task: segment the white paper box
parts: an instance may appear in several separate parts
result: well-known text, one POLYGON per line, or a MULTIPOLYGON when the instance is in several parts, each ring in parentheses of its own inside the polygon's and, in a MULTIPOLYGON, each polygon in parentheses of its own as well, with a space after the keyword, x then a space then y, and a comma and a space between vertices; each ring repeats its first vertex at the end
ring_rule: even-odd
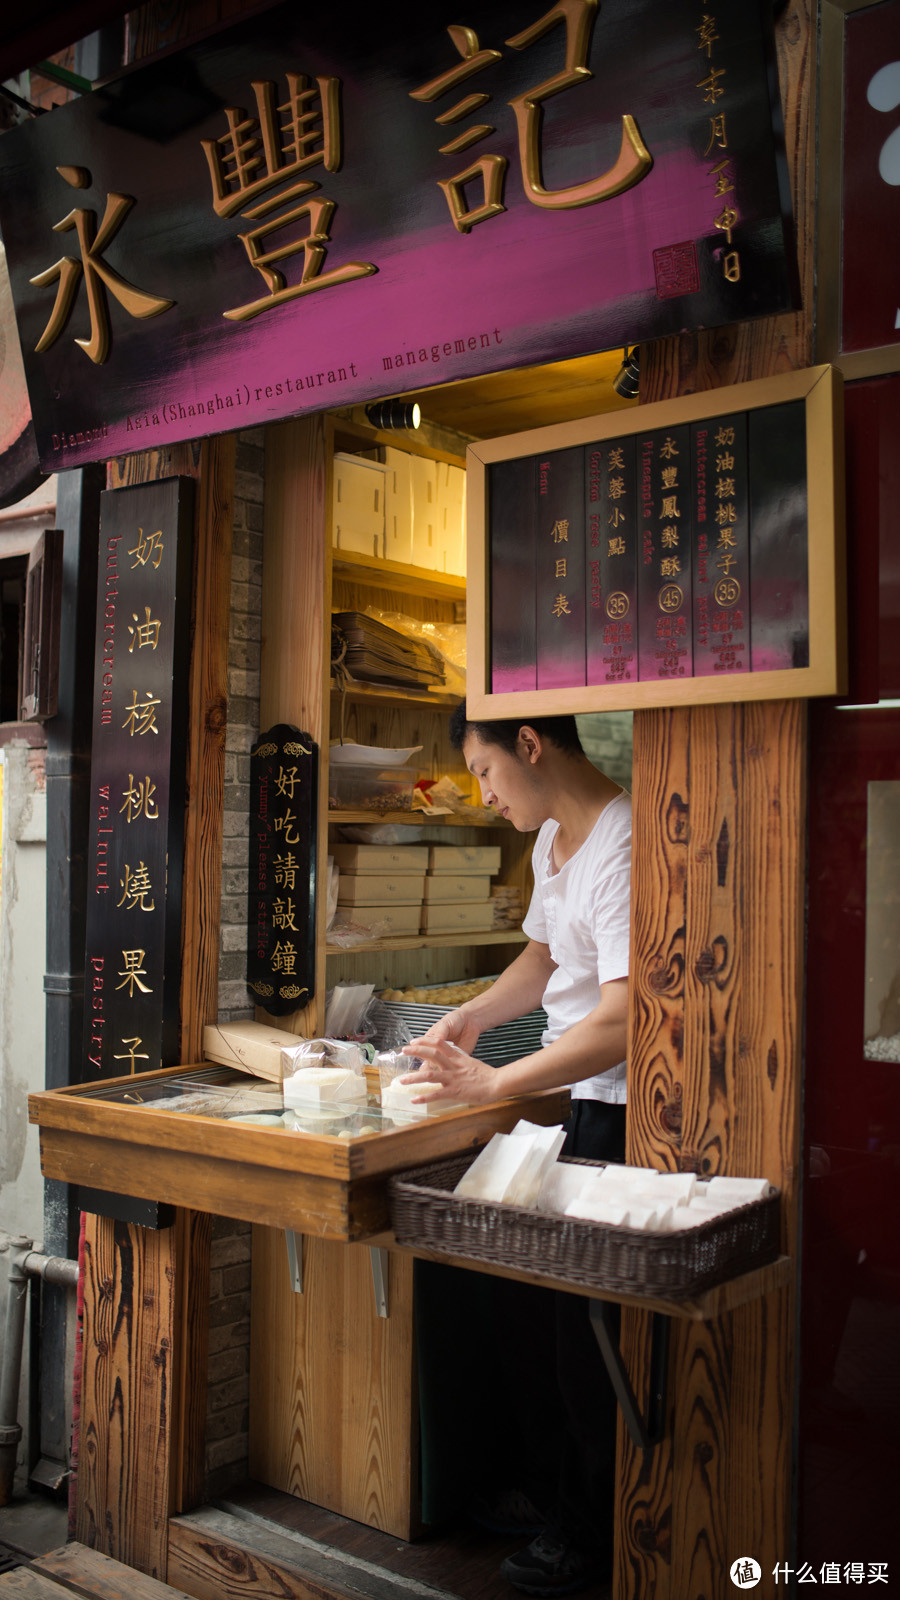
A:
POLYGON ((391 447, 385 447, 385 555, 388 559, 407 564, 413 563, 413 504, 412 479, 410 463, 412 458, 408 452, 391 447))
POLYGON ((425 881, 424 873, 405 873, 348 875, 341 872, 338 889, 338 904, 346 906, 412 905, 421 906, 425 881))
POLYGON ((438 569, 437 507, 436 502, 436 463, 430 459, 411 454, 409 458, 412 490, 412 557, 414 565, 431 569, 438 569))
POLYGON ((465 527, 465 471, 449 463, 437 462, 436 467, 436 499, 437 503, 436 518, 438 546, 441 567, 445 572, 464 575, 466 570, 465 527))
POLYGON ((384 556, 385 504, 385 488, 386 466, 381 463, 338 452, 334 456, 333 499, 333 544, 336 549, 358 553, 377 559, 384 556))

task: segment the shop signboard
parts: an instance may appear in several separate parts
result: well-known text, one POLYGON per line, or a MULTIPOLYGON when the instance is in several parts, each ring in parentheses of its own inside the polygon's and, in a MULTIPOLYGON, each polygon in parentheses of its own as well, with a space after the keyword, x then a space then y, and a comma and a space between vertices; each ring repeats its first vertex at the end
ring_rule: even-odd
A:
POLYGON ((841 382, 833 368, 817 368, 479 443, 468 451, 469 633, 467 703, 471 715, 497 717, 841 693, 845 675, 841 382))
POLYGON ((155 1070, 178 1062, 181 912, 191 575, 192 479, 173 478, 102 494, 91 757, 86 933, 83 1079, 89 1081, 155 1070))
POLYGON ((681 331, 781 311, 795 303, 769 1, 561 0, 547 10, 526 0, 473 0, 461 18, 432 6, 298 8, 284 3, 131 72, 3 136, 0 213, 42 466, 48 471, 283 417, 393 395, 501 369, 563 359, 681 331))
POLYGON ((315 996, 315 939, 318 746, 308 733, 281 723, 263 733, 251 750, 251 775, 248 921, 247 936, 247 986, 256 1004, 277 1017, 306 1006, 315 996))

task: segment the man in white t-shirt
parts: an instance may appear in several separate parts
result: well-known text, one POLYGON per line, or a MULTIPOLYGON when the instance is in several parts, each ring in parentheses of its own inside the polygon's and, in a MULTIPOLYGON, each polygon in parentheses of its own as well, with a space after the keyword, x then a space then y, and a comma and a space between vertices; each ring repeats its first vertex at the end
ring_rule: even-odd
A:
MULTIPOLYGON (((442 1085, 438 1096, 480 1103, 552 1087, 571 1086, 572 1106, 564 1154, 594 1159, 625 1159, 625 1072, 631 835, 631 797, 586 760, 572 716, 478 723, 467 721, 461 705, 451 721, 451 737, 480 783, 483 800, 522 832, 539 830, 533 853, 535 888, 523 926, 530 942, 487 992, 450 1013, 407 1049, 423 1060, 418 1079, 442 1085), (495 1068, 471 1056, 481 1032, 542 1006, 549 1016, 541 1051, 495 1068)), ((518 1590, 535 1595, 565 1594, 611 1576, 616 1404, 582 1296, 561 1294, 557 1298, 557 1373, 565 1419, 565 1438, 557 1499, 546 1528, 527 1548, 504 1562, 500 1571, 518 1590)))

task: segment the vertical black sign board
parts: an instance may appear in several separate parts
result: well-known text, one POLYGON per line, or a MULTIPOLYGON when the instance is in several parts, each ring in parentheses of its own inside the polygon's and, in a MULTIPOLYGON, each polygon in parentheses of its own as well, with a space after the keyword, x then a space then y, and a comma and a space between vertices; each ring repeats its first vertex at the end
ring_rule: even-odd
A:
MULTIPOLYGON (((191 592, 192 479, 174 478, 103 493, 101 503, 92 742, 85 969, 84 1080, 90 1081, 149 1071, 177 1063, 179 1036, 180 941, 191 592)), ((109 1197, 107 1214, 160 1226, 160 1206, 109 1197)), ((103 1196, 94 1191, 82 1196, 85 1208, 101 1212, 103 1196)))
POLYGON ((248 924, 247 985, 257 1004, 278 1017, 307 1005, 315 993, 315 945, 318 747, 307 733, 281 723, 261 735, 251 752, 250 857, 248 924))

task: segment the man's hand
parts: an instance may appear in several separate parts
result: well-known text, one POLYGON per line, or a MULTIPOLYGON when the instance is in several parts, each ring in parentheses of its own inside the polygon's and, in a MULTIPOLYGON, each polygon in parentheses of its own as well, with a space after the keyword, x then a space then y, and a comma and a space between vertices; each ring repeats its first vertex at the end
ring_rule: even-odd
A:
MULTIPOLYGON (((420 1040, 414 1041, 416 1045, 422 1042, 437 1044, 447 1042, 455 1044, 461 1050, 471 1054, 482 1030, 476 1020, 474 1020, 464 1006, 447 1013, 429 1028, 420 1040)), ((407 1053, 420 1054, 417 1048, 414 1052, 411 1047, 407 1053)))
POLYGON ((408 1084, 440 1085, 439 1089, 412 1098, 458 1101, 473 1104, 483 1103, 504 1097, 499 1084, 497 1069, 474 1058, 456 1044, 445 1039, 430 1043, 432 1034, 459 1013, 453 1013, 423 1036, 404 1048, 404 1053, 419 1057, 423 1063, 418 1070, 405 1075, 401 1080, 408 1084))

